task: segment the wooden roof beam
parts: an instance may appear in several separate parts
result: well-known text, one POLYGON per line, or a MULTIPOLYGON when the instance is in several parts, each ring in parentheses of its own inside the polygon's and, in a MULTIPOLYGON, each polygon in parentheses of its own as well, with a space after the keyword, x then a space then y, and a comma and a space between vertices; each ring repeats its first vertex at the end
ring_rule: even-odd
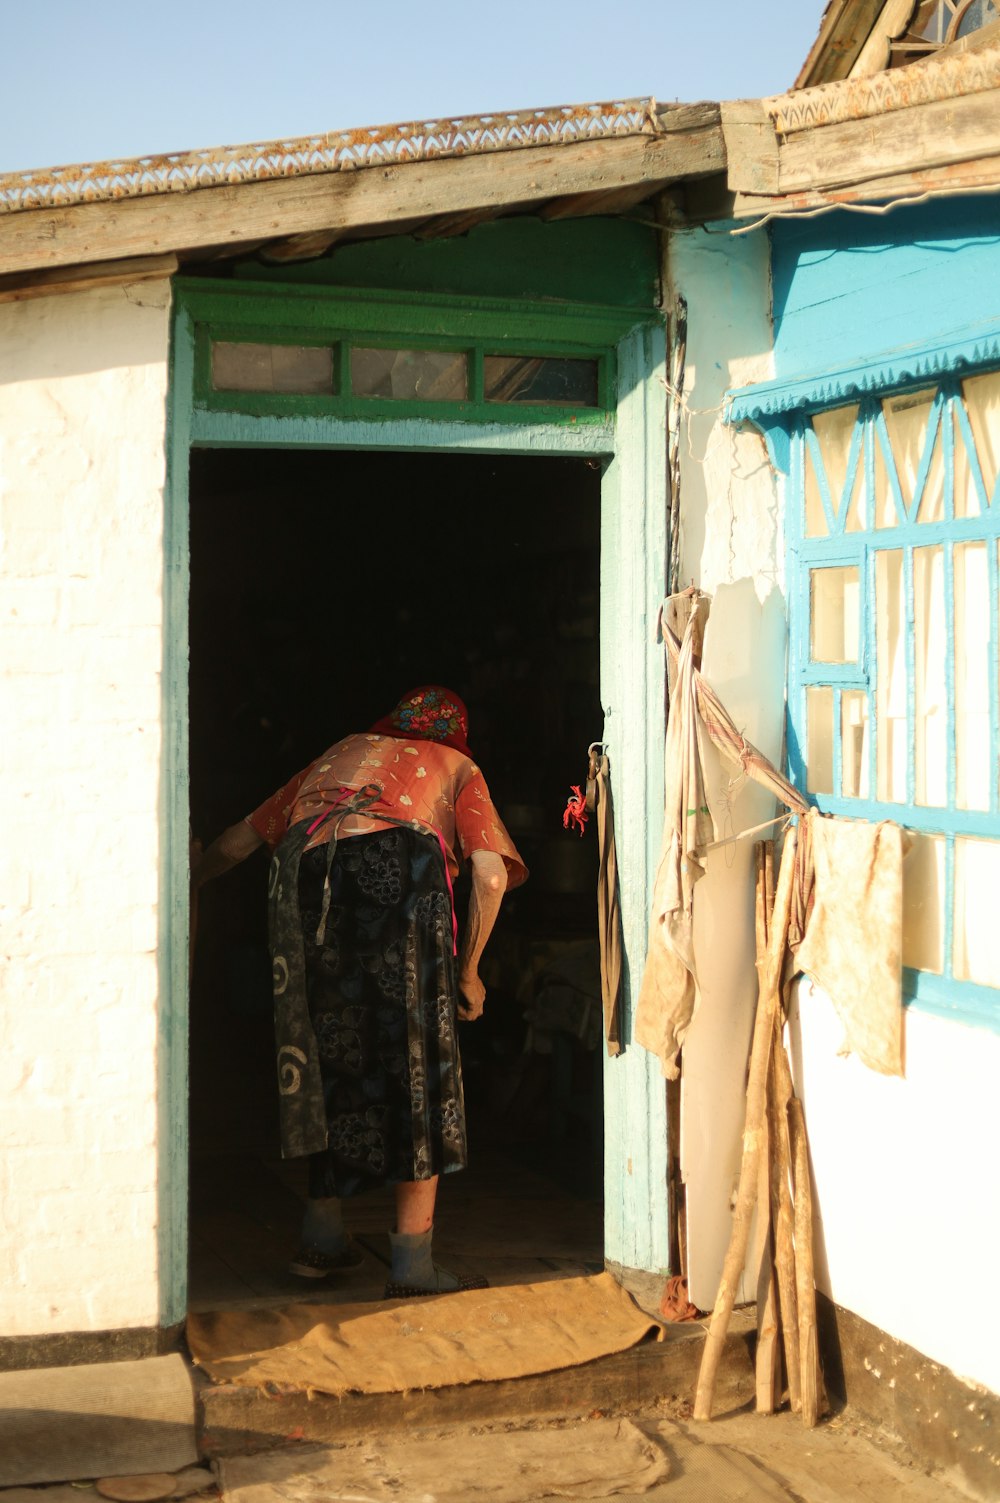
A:
MULTIPOLYGON (((1000 87, 981 92, 796 132, 780 145, 778 155, 778 193, 785 194, 814 189, 832 189, 968 161, 1000 153, 1000 87)), ((731 175, 730 186, 742 187, 731 175)))
POLYGON ((289 264, 318 258, 325 254, 343 237, 344 230, 325 230, 299 234, 262 242, 258 250, 263 260, 276 264, 289 264))
POLYGON ((0 277, 0 303, 24 300, 61 293, 70 293, 106 287, 128 285, 144 281, 170 278, 178 269, 178 257, 173 254, 104 261, 95 264, 20 272, 0 277))
POLYGON ((558 198, 538 210, 538 217, 547 221, 556 221, 572 218, 608 214, 623 213, 662 191, 669 184, 662 182, 635 186, 602 193, 588 193, 558 198))
POLYGON ((541 203, 563 196, 679 180, 717 170, 725 162, 721 127, 718 122, 672 134, 643 133, 553 147, 536 147, 207 188, 52 209, 33 209, 0 214, 0 273, 221 246, 253 239, 355 231, 374 225, 481 210, 503 212, 507 205, 541 203))
POLYGON ((701 183, 692 184, 686 195, 686 210, 693 223, 711 218, 757 219, 861 203, 900 203, 932 197, 980 191, 1000 191, 1000 153, 958 163, 896 173, 832 189, 809 188, 779 196, 763 196, 739 193, 704 201, 700 195, 701 183))
POLYGON ((496 219, 501 213, 510 212, 515 206, 509 205, 504 208, 481 208, 449 214, 432 215, 412 231, 413 237, 420 241, 444 238, 452 238, 468 233, 482 224, 496 219))

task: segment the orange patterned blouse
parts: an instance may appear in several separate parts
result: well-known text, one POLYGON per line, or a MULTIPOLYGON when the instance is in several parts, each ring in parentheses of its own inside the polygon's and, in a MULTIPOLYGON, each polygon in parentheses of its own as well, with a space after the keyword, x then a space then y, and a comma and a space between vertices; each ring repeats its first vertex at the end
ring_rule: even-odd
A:
MULTIPOLYGON (((340 740, 245 818, 254 830, 272 850, 291 825, 316 818, 334 805, 345 789, 358 790, 373 783, 383 791, 378 806, 398 820, 412 821, 415 827, 439 832, 446 846, 452 877, 459 871, 458 851, 466 860, 474 851, 496 851, 504 860, 510 889, 518 886, 527 878, 528 871, 500 818, 479 767, 462 753, 430 740, 403 739, 375 733, 359 733, 340 740)), ((336 823, 339 839, 388 828, 386 821, 364 814, 346 814, 340 821, 326 820, 317 830, 305 849, 327 842, 336 823)))

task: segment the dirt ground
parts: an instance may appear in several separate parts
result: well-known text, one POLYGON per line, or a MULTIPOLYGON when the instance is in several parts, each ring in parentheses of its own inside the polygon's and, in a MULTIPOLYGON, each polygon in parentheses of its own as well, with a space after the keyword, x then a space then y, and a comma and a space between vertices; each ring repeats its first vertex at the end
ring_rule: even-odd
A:
POLYGON ((594 1503, 732 1503, 952 1503, 969 1496, 943 1477, 930 1477, 844 1415, 830 1419, 810 1433, 788 1412, 767 1418, 743 1411, 697 1426, 676 1403, 632 1422, 602 1419, 545 1426, 493 1426, 444 1431, 419 1431, 403 1437, 340 1447, 299 1446, 221 1464, 224 1503, 377 1503, 394 1497, 400 1503, 530 1503, 545 1497, 588 1498, 594 1503), (430 1486, 419 1461, 430 1461, 430 1486), (639 1456, 635 1442, 646 1443, 639 1456))
MULTIPOLYGON (((174 1497, 221 1498, 226 1503, 481 1503, 532 1503, 545 1497, 587 1499, 594 1503, 807 1503, 957 1503, 970 1497, 947 1478, 925 1474, 889 1445, 841 1413, 810 1433, 788 1412, 764 1419, 745 1410, 720 1417, 708 1425, 694 1425, 685 1406, 673 1403, 630 1420, 603 1417, 545 1425, 501 1424, 415 1431, 347 1445, 296 1444, 216 1462, 214 1470, 190 1468, 179 1476, 174 1497)), ((83 1503, 101 1498, 92 1481, 0 1491, 0 1503, 83 1503)))

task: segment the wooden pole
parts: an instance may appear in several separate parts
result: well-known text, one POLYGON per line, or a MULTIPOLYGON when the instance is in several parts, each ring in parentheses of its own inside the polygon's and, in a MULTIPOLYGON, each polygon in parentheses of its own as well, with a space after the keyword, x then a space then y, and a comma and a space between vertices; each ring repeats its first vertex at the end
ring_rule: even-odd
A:
POLYGON ((760 1157, 760 1180, 757 1200, 758 1218, 766 1218, 757 1296, 757 1342, 755 1363, 756 1411, 763 1414, 773 1414, 777 1409, 781 1395, 780 1375, 779 1314, 770 1208, 771 1200, 769 1188, 770 1170, 767 1140, 770 1132, 766 1114, 763 1125, 764 1143, 760 1157))
POLYGON ((769 1128, 769 1145, 771 1157, 770 1191, 780 1312, 780 1320, 790 1407, 795 1413, 801 1409, 801 1393, 798 1310, 791 1185, 791 1162, 787 1110, 791 1092, 791 1077, 780 1029, 780 1017, 776 1017, 774 1043, 771 1063, 772 1085, 768 1100, 769 1128))
POLYGON ((802 1102, 793 1095, 789 1104, 789 1115, 795 1186, 795 1222, 796 1272, 803 1422, 809 1428, 816 1427, 820 1406, 820 1382, 814 1277, 812 1200, 808 1158, 808 1148, 802 1102))
MULTIPOLYGON (((757 1295, 756 1411, 765 1414, 774 1413, 780 1400, 778 1325, 778 1300, 775 1276, 770 1180, 771 1173, 770 1132, 770 1100, 773 1090, 773 1069, 769 1067, 767 1075, 767 1104, 763 1124, 764 1139, 761 1147, 757 1204, 762 1253, 757 1295)), ((756 883, 756 950, 758 977, 762 976, 767 954, 767 937, 773 903, 773 890, 768 898, 767 867, 772 843, 755 845, 756 883)))
POLYGON ((746 1258, 752 1214, 756 1197, 765 1103, 766 1083, 790 914, 796 835, 793 827, 786 836, 777 886, 773 922, 768 938, 767 958, 761 982, 751 1051, 742 1160, 732 1230, 713 1314, 708 1331, 695 1396, 694 1419, 710 1420, 716 1376, 735 1299, 735 1293, 746 1258))

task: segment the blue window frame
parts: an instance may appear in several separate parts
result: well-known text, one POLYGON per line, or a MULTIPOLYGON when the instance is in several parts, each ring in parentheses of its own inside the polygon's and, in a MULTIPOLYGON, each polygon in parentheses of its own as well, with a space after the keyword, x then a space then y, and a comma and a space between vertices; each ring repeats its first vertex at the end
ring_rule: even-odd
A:
POLYGON ((942 371, 917 382, 847 390, 835 406, 814 397, 776 413, 777 399, 764 419, 738 394, 730 417, 760 420, 788 477, 786 512, 790 641, 788 706, 790 775, 821 810, 841 816, 894 820, 912 830, 914 844, 904 866, 904 979, 906 998, 931 1011, 1000 1028, 1000 925, 994 916, 1000 880, 1000 671, 998 663, 998 565, 1000 561, 1000 367, 942 371))

